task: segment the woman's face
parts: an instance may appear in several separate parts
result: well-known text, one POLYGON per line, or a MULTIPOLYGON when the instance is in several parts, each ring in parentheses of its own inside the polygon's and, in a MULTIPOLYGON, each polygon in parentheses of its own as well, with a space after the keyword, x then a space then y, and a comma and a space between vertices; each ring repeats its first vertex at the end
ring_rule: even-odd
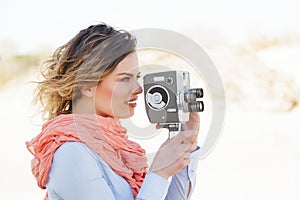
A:
POLYGON ((130 117, 134 114, 134 110, 138 96, 138 94, 142 93, 142 88, 138 82, 138 78, 140 77, 140 71, 139 71, 137 54, 134 52, 126 56, 117 66, 114 71, 110 74, 102 81, 97 85, 95 93, 95 110, 97 114, 106 117, 108 116, 118 118, 125 118, 130 117))

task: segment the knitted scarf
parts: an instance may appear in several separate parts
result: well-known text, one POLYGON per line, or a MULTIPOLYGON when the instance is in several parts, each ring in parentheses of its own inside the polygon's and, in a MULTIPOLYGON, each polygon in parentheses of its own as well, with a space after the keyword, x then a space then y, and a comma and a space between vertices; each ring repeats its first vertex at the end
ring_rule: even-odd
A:
MULTIPOLYGON (((118 120, 108 117, 104 117, 92 114, 91 115, 71 114, 61 114, 45 123, 42 128, 42 132, 30 141, 26 142, 27 148, 34 156, 31 163, 32 172, 36 179, 39 187, 45 190, 48 179, 48 175, 51 167, 53 156, 56 150, 63 144, 70 141, 83 142, 100 156, 112 169, 116 173, 123 177, 131 186, 134 197, 136 196, 143 182, 146 172, 147 166, 145 152, 138 144, 128 139, 126 134, 127 132, 125 128, 121 126, 118 120)), ((49 198, 46 195, 45 199, 49 198)))

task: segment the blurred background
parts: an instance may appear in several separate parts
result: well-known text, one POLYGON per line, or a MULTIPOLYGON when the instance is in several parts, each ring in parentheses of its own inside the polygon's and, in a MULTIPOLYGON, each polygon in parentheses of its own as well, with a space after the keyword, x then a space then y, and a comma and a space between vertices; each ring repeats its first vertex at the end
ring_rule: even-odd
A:
MULTIPOLYGON (((127 30, 143 28, 158 28, 169 29, 183 34, 197 42, 207 53, 219 71, 225 89, 226 99, 226 118, 221 137, 214 150, 209 156, 199 162, 197 184, 192 199, 216 200, 221 198, 235 200, 300 199, 300 149, 299 145, 300 137, 299 130, 300 110, 299 106, 300 98, 300 25, 299 0, 263 0, 241 1, 236 0, 218 1, 189 0, 185 1, 173 0, 158 1, 118 0, 105 1, 99 0, 88 0, 78 3, 72 1, 2 0, 0 4, 0 116, 1 129, 0 152, 0 199, 42 199, 46 191, 39 189, 30 170, 30 161, 32 157, 25 147, 25 142, 39 133, 42 122, 38 108, 32 105, 34 85, 30 82, 38 80, 40 65, 57 47, 67 42, 81 30, 92 24, 102 22, 127 30)), ((154 60, 158 62, 166 57, 155 56, 154 60)))

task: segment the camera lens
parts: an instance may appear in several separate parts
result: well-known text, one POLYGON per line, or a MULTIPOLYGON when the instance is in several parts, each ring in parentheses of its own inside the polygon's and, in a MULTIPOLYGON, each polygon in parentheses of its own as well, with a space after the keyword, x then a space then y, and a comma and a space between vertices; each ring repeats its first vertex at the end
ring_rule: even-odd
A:
POLYGON ((202 98, 203 96, 203 89, 201 88, 193 88, 195 89, 191 89, 188 91, 194 94, 195 94, 196 98, 202 98))
POLYGON ((184 93, 184 100, 187 102, 192 102, 196 101, 197 97, 196 99, 196 94, 192 92, 189 90, 188 91, 184 93))
POLYGON ((194 101, 196 102, 188 103, 188 108, 189 112, 200 112, 204 111, 204 105, 202 101, 194 101))
POLYGON ((192 102, 196 101, 197 98, 202 98, 203 96, 203 89, 201 88, 193 88, 195 89, 190 89, 186 92, 184 94, 184 100, 187 102, 192 102))

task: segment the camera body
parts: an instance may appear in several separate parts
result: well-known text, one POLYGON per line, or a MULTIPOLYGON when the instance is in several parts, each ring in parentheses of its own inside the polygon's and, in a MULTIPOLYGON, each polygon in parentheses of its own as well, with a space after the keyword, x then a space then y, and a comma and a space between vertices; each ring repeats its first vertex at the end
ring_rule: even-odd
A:
POLYGON ((190 77, 189 72, 185 71, 175 70, 173 71, 168 71, 153 73, 148 74, 144 76, 144 93, 145 105, 148 118, 151 123, 170 124, 174 124, 183 123, 189 120, 189 112, 202 112, 204 109, 204 105, 202 101, 196 100, 203 97, 203 88, 190 89, 190 77))

